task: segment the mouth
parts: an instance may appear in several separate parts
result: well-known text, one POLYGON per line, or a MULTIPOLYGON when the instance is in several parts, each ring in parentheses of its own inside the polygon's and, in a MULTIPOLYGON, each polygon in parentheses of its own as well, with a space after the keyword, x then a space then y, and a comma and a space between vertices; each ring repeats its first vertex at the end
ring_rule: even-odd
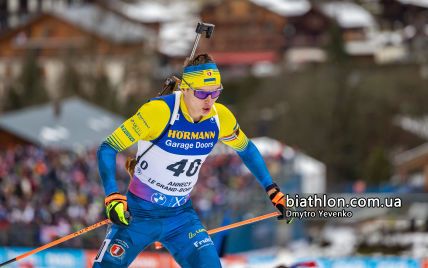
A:
POLYGON ((205 107, 203 108, 202 109, 204 113, 209 113, 211 109, 211 107, 205 107))

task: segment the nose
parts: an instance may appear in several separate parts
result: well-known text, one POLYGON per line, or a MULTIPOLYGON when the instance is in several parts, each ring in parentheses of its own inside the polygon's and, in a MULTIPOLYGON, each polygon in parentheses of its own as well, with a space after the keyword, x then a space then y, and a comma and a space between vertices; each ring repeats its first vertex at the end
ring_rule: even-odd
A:
POLYGON ((210 94, 205 100, 206 105, 207 104, 210 104, 214 102, 214 100, 210 94))

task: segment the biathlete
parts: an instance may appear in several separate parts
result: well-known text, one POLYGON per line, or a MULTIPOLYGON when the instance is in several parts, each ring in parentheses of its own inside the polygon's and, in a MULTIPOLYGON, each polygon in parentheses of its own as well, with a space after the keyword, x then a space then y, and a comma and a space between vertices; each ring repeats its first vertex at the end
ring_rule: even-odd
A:
POLYGON ((107 234, 95 259, 93 267, 128 267, 140 252, 155 241, 161 242, 169 251, 181 267, 221 267, 220 259, 213 243, 192 206, 190 194, 197 180, 201 165, 219 140, 234 149, 265 190, 272 203, 281 213, 280 219, 290 220, 286 216, 285 196, 272 180, 262 157, 255 145, 251 142, 240 128, 233 114, 223 105, 216 102, 223 89, 219 71, 213 59, 207 54, 200 54, 186 64, 178 91, 168 95, 155 98, 141 106, 135 115, 128 119, 120 126, 100 145, 97 156, 100 174, 106 195, 105 201, 107 217, 114 223, 108 227, 107 234), (133 177, 126 195, 120 194, 115 180, 116 168, 116 155, 138 141, 138 149, 133 177))

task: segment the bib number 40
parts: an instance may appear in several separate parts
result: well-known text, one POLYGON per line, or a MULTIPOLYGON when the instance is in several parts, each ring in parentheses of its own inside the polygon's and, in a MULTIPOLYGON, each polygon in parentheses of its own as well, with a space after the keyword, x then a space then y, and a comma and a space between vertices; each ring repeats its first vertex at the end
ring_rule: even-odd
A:
POLYGON ((188 165, 187 165, 189 161, 188 159, 183 159, 173 164, 167 166, 167 169, 173 172, 173 176, 177 177, 181 174, 185 172, 186 172, 186 176, 190 177, 196 174, 200 167, 202 163, 202 159, 196 159, 193 161, 188 165))

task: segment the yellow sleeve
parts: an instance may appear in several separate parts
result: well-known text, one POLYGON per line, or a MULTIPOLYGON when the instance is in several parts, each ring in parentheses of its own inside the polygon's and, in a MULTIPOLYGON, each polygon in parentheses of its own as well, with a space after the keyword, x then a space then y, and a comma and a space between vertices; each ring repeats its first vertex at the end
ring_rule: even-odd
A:
POLYGON ((140 107, 136 114, 129 118, 110 135, 107 137, 106 142, 118 151, 123 151, 135 143, 139 140, 152 140, 157 138, 162 132, 168 123, 170 116, 170 110, 167 104, 161 100, 155 100, 146 103, 140 107))
POLYGON ((243 151, 248 144, 249 140, 245 134, 240 128, 235 117, 229 109, 222 104, 216 103, 215 105, 218 115, 220 124, 220 128, 219 139, 225 144, 237 151, 243 151))

